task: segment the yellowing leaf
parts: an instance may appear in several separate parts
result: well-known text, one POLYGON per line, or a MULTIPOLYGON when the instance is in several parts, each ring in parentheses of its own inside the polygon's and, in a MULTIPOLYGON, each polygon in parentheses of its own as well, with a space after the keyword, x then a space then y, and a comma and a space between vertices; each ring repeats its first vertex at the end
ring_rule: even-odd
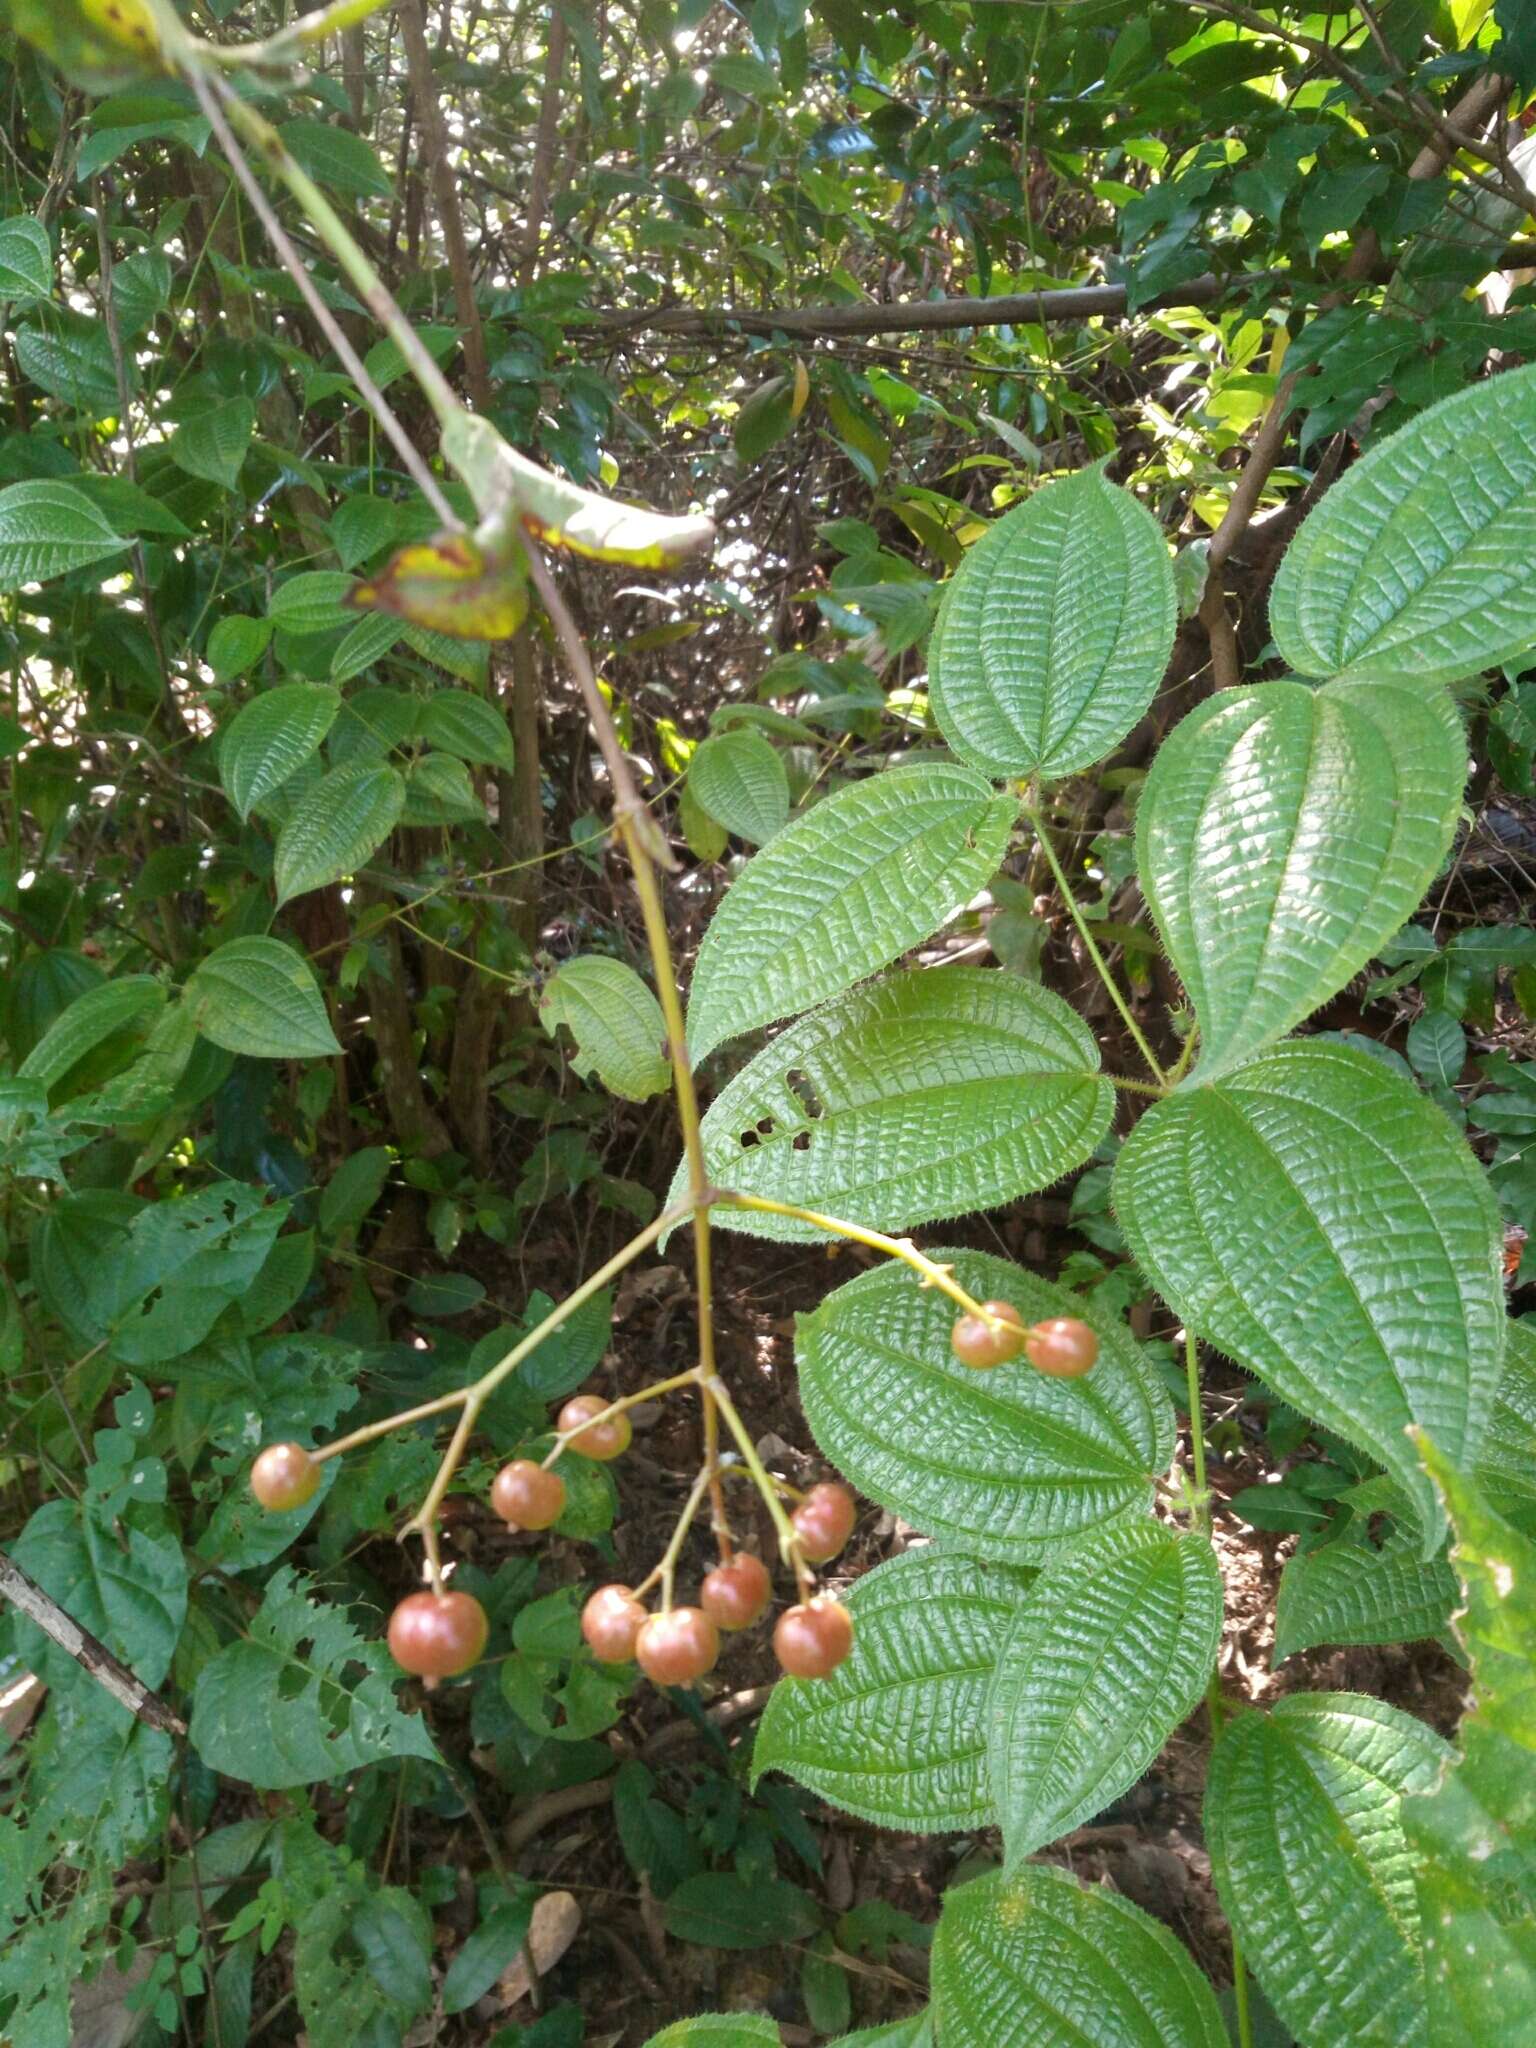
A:
POLYGON ((155 20, 144 0, 12 0, 7 12, 18 34, 35 45, 75 83, 89 90, 104 91, 164 67, 155 20))
POLYGON ((807 366, 798 355, 794 360, 793 379, 790 412, 790 420, 798 420, 810 396, 810 380, 807 366))
POLYGON ((528 610, 528 593, 521 567, 493 559, 469 535, 441 532, 427 542, 409 544, 395 554, 375 581, 357 584, 345 600, 354 608, 385 612, 455 638, 490 641, 510 638, 519 630, 528 610))

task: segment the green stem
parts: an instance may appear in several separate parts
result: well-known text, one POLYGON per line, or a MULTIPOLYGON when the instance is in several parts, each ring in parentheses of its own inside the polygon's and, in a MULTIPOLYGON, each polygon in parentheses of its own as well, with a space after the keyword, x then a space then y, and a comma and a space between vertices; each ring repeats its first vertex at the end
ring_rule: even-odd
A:
POLYGON ((1166 1092, 1166 1077, 1127 1002, 1110 973, 1055 851, 1040 812, 1033 802, 1025 801, 1024 810, 1034 829, 1056 883, 1089 957, 1149 1069, 1158 1082, 1160 1092, 1166 1092))

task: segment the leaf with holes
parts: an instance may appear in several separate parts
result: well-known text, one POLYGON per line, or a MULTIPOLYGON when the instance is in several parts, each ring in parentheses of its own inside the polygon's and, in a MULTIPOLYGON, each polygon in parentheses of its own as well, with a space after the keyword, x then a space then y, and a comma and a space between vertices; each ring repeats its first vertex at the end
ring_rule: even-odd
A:
POLYGON ((986 1704, 1000 1645, 1007 1634, 1027 1582, 1018 1573, 929 1548, 909 1550, 858 1579, 845 1597, 855 1628, 854 1651, 828 1680, 781 1680, 770 1697, 752 1752, 754 1782, 767 1770, 782 1770, 824 1799, 877 1825, 919 1832, 971 1829, 992 1824, 996 1817, 986 1769, 986 1704))
POLYGON ((969 769, 937 761, 894 769, 840 790, 786 828, 745 866, 710 922, 695 967, 689 1012, 689 1043, 696 1060, 723 1042, 827 1000, 889 964, 947 922, 996 871, 1018 808, 969 769))
POLYGON ((1420 414, 1354 464, 1304 520, 1281 563, 1270 598, 1270 626, 1283 658, 1302 674, 1326 676, 1349 668, 1426 684, 1460 678, 1515 658, 1536 643, 1536 365, 1474 383, 1420 414))
POLYGON ((1054 1865, 1027 1865, 1009 1878, 997 1872, 951 1890, 945 1897, 933 1947, 932 1994, 937 2036, 944 2048, 1062 2048, 1078 2043, 1095 2048, 1227 2048, 1228 2036, 1211 1989, 1175 1936, 1124 1897, 1097 1886, 1088 1888, 1054 1865))
POLYGON ((211 952, 188 982, 187 993, 200 1034, 232 1053, 263 1059, 320 1059, 341 1051, 312 971, 299 952, 273 938, 254 936, 228 941, 211 952))
POLYGON ((1492 1406, 1505 1338, 1499 1217, 1481 1168, 1441 1112, 1378 1060, 1338 1044, 1310 1041, 1279 1047, 1213 1085, 1189 1087, 1154 1105, 1125 1142, 1112 1180, 1115 1210, 1144 1270, 1180 1318, 1290 1403, 1378 1459, 1406 1490, 1422 1523, 1425 1560, 1440 1546, 1444 1521, 1403 1430, 1420 1420, 1461 1460, 1474 1458, 1492 1406))
MULTIPOLYGON (((721 1092, 702 1121, 706 1166, 715 1185, 840 1215, 886 1231, 994 1207, 1048 1185, 1087 1160, 1109 1127, 1114 1105, 1113 1086, 1100 1074, 1094 1035, 1060 998, 1031 982, 985 969, 952 967, 900 974, 848 994, 777 1035, 721 1092)), ((715 1219, 726 1227, 777 1239, 815 1241, 828 1234, 794 1219, 720 1206, 715 1219)), ((669 1199, 677 1201, 686 1185, 686 1167, 679 1167, 669 1199)))
POLYGON ((1352 1527, 1349 1532, 1321 1548, 1296 1554, 1285 1564, 1277 1601, 1272 1666, 1308 1647, 1413 1642, 1439 1636, 1447 1626, 1456 1595, 1455 1575, 1443 1559, 1422 1560, 1413 1534, 1394 1533, 1379 1545, 1352 1527))
POLYGON ((0 490, 0 591, 17 591, 27 584, 48 582, 70 572, 104 562, 126 552, 129 545, 85 492, 64 480, 41 479, 17 483, 0 490))
POLYGON ((278 834, 273 870, 279 905, 354 871, 376 851, 402 816, 407 788, 403 778, 394 768, 357 761, 331 770, 301 798, 278 834))
POLYGON ((222 735, 218 753, 220 779, 239 816, 244 820, 265 795, 282 786, 317 750, 341 708, 340 695, 330 687, 290 682, 265 691, 242 707, 222 735))
POLYGON ((1158 753, 1137 808, 1137 864, 1144 894, 1201 1025, 1199 1078, 1215 1078, 1292 1029, 1357 974, 1416 910, 1449 845, 1459 811, 1467 757, 1460 720, 1448 697, 1388 682, 1313 688, 1289 681, 1223 691, 1184 720, 1158 753))
POLYGON ((1419 1910, 1415 1894, 1413 1854, 1400 1821, 1404 1795, 1432 1787, 1451 1752, 1426 1725, 1381 1702, 1361 1695, 1300 1693, 1281 1698, 1269 1712, 1242 1711, 1223 1728, 1212 1756, 1204 1808, 1206 1833, 1220 1900, 1273 2008, 1299 2039, 1320 2048, 1428 2048, 1419 1910))
POLYGON ((1121 1323, 1086 1301, 990 1254, 940 1250, 929 1255, 953 1264, 958 1279, 976 1298, 1012 1301, 1026 1322, 1069 1315, 1088 1321, 1100 1339, 1101 1355, 1092 1373, 1079 1379, 1050 1379, 1023 1363, 982 1374, 958 1363, 949 1346, 956 1308, 945 1295, 918 1287, 905 1265, 887 1264, 844 1284, 798 1321, 796 1339, 802 1404, 819 1448, 861 1491, 923 1531, 1000 1560, 1033 1564, 1104 1520, 1142 1515, 1150 1509, 1154 1476, 1166 1470, 1174 1446, 1173 1413, 1168 1396, 1121 1323))
POLYGON ((759 735, 745 729, 717 734, 702 741, 689 762, 687 786, 697 804, 729 833, 760 846, 781 830, 788 820, 790 798, 787 774, 778 751, 759 735))
POLYGON ((1209 1539, 1143 1520, 1097 1530, 1047 1565, 1021 1604, 1002 1646, 987 1712, 990 1782, 1001 1821, 1008 1869, 1099 1812, 1136 1783, 1201 1697, 1215 1664, 1223 1622, 1223 1584, 1209 1539))
POLYGON ((236 490, 256 425, 256 408, 249 399, 236 396, 202 408, 183 421, 170 443, 170 453, 177 466, 192 476, 215 483, 230 491, 236 490))
POLYGON ((1435 1784, 1402 1801, 1403 1830, 1420 1858, 1417 1873, 1432 2048, 1481 2048, 1491 2042, 1525 2044, 1528 2032, 1510 2027, 1536 2011, 1536 1821, 1532 1790, 1536 1727, 1536 1546, 1492 1512, 1478 1488, 1421 1438, 1426 1464, 1446 1498, 1455 1534, 1452 1557, 1465 1604, 1454 1625, 1471 1663, 1475 1703, 1458 1731, 1460 1755, 1435 1784))
POLYGON ((1168 663, 1176 623, 1173 575, 1166 542, 1156 523, 1134 498, 1092 468, 1037 490, 972 547, 943 594, 929 652, 931 704, 935 718, 956 755, 991 776, 1059 778, 1097 763, 1123 738, 1149 703, 1168 663))
POLYGON ((421 1717, 400 1712, 391 1685, 392 1662, 383 1642, 362 1637, 340 1607, 308 1598, 309 1584, 285 1566, 272 1575, 248 1635, 218 1651, 197 1675, 189 1733, 191 1742, 208 1769, 260 1789, 283 1789, 338 1777, 385 1758, 414 1756, 436 1763, 438 1754, 421 1717))
POLYGON ((596 1072, 609 1090, 629 1101, 643 1101, 668 1087, 671 1070, 666 1051, 666 1024, 657 998, 635 970, 624 962, 597 954, 566 961, 547 982, 538 1002, 540 1018, 552 1038, 563 1025, 576 1043, 570 1066, 583 1079, 596 1072))

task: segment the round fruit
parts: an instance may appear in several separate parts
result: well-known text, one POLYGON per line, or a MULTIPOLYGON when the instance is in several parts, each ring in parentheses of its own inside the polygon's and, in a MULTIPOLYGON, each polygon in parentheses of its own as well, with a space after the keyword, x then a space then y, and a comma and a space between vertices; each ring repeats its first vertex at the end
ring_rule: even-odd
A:
POLYGON ((491 1489, 491 1503, 495 1513, 514 1529, 541 1530, 549 1528, 557 1519, 565 1505, 565 1485, 559 1475, 528 1459, 518 1459, 507 1464, 497 1473, 491 1489))
POLYGON ((276 1512, 291 1510, 308 1502, 316 1492, 321 1482, 321 1468, 306 1449, 294 1442, 280 1442, 265 1447, 256 1458, 250 1474, 251 1491, 263 1509, 276 1512))
POLYGON ((584 1457, 604 1462, 616 1459, 628 1448, 632 1437, 632 1427, 627 1413, 621 1413, 581 1430, 582 1423, 603 1413, 611 1404, 598 1395, 579 1395, 566 1402, 559 1412, 556 1429, 563 1435, 580 1429, 567 1448, 584 1457))
POLYGON ((773 1641, 775 1654, 783 1670, 791 1676, 808 1679, 828 1677, 847 1657, 854 1643, 853 1621, 846 1608, 836 1601, 825 1597, 787 1609, 776 1625, 773 1641))
POLYGON ((847 1488, 835 1483, 823 1482, 812 1487, 789 1518, 799 1537, 803 1556, 812 1563, 824 1563, 839 1555, 853 1531, 857 1511, 854 1498, 847 1488))
POLYGON ((748 1552, 737 1552, 730 1560, 712 1569, 701 1582, 699 1601, 704 1614, 721 1630, 742 1630, 753 1626, 765 1612, 773 1595, 769 1571, 758 1557, 748 1552))
POLYGON ((580 1632, 598 1662, 617 1664, 630 1661, 634 1658, 637 1635, 647 1619, 647 1611, 628 1586, 609 1584, 600 1588, 589 1597, 582 1611, 580 1632))
POLYGON ((424 1591, 404 1597, 391 1615, 387 1635, 389 1649, 399 1666, 413 1675, 434 1679, 457 1676, 471 1668, 482 1657, 488 1638, 488 1619, 479 1602, 469 1594, 451 1591, 440 1594, 424 1591))
POLYGON ((1055 1318, 1034 1325, 1025 1338, 1025 1351, 1030 1363, 1041 1373, 1058 1377, 1079 1377, 1091 1371, 1099 1354, 1099 1341, 1095 1333, 1086 1323, 1074 1318, 1055 1318))
POLYGON ((961 1363, 974 1369, 988 1370, 1016 1358, 1025 1347, 1024 1325, 1019 1309, 1004 1301, 989 1301, 982 1304, 984 1311, 1009 1327, 999 1329, 984 1316, 963 1315, 954 1322, 951 1335, 951 1350, 961 1363))
POLYGON ((639 1631, 635 1646, 635 1657, 645 1675, 658 1685, 677 1686, 690 1685, 712 1668, 719 1654, 719 1637, 715 1623, 699 1608, 683 1607, 648 1616, 639 1631))

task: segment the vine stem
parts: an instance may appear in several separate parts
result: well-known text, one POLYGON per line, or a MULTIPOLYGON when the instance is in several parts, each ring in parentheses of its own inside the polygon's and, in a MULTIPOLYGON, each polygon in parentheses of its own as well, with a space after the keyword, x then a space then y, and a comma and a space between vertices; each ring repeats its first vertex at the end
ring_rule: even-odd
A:
POLYGON ((585 1419, 576 1428, 560 1433, 542 1462, 545 1468, 550 1467, 577 1438, 615 1416, 685 1385, 699 1383, 700 1369, 696 1366, 614 1400, 599 1412, 585 1419))
POLYGON ((1161 1091, 1166 1093, 1167 1079, 1129 1005, 1112 977, 1053 845, 1041 813, 1034 801, 1025 799, 1024 810, 1036 834, 1056 883, 1091 961, 1161 1091))
MULTIPOLYGON (((1199 1367, 1198 1338, 1193 1328, 1187 1325, 1184 1332, 1187 1398, 1189 1408, 1191 1455, 1194 1483, 1193 1517, 1197 1526, 1209 1540, 1211 1526, 1210 1497, 1207 1481, 1206 1451, 1199 1367)), ((1237 1933, 1229 1928, 1233 1971, 1233 1989, 1240 2048, 1254 2048, 1246 1967, 1237 1933)), ((1218 1671, 1213 1669, 1206 1691, 1207 1708, 1213 1743, 1219 1736, 1225 1721, 1225 1706, 1218 1671)))
POLYGON ((919 1275, 922 1286, 942 1291, 966 1313, 977 1318, 993 1330, 1012 1326, 992 1315, 954 1277, 952 1266, 930 1259, 908 1238, 896 1238, 874 1229, 771 1198, 720 1189, 714 1191, 714 1201, 723 1205, 799 1220, 844 1239, 861 1244, 905 1263, 919 1275))
POLYGON ((683 1544, 703 1498, 711 1483, 711 1468, 706 1463, 697 1475, 665 1551, 655 1567, 634 1591, 638 1600, 659 1582, 661 1589, 661 1612, 665 1613, 671 1610, 676 1568, 683 1544))
POLYGON ((717 1376, 710 1388, 726 1426, 736 1442, 744 1463, 767 1507, 778 1537, 781 1558, 794 1569, 802 1603, 810 1599, 813 1588, 811 1576, 803 1556, 798 1535, 783 1507, 774 1481, 768 1473, 726 1388, 717 1376))

